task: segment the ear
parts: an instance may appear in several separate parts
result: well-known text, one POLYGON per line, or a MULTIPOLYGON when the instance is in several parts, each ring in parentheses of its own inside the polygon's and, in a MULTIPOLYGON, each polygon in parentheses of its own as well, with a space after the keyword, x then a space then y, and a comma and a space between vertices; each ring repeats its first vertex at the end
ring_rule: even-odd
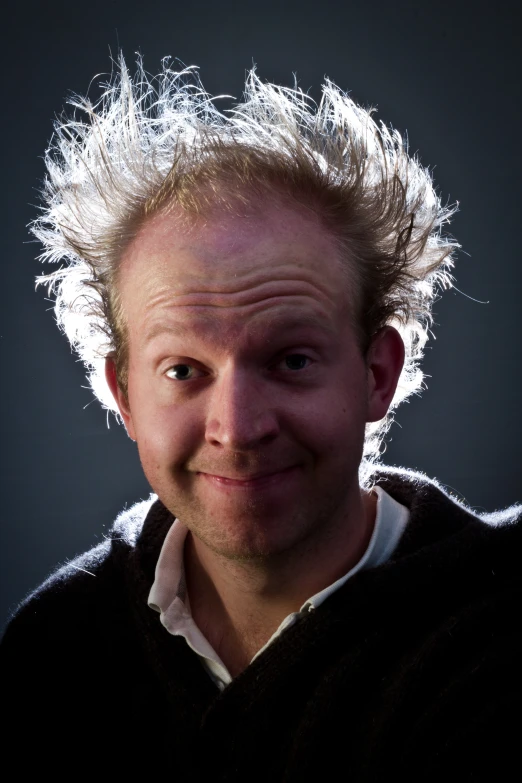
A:
POLYGON ((368 411, 367 422, 379 421, 385 416, 392 401, 403 366, 405 354, 404 343, 398 331, 393 326, 384 326, 373 338, 367 353, 368 391, 368 411))
POLYGON ((120 388, 118 383, 115 363, 113 358, 110 356, 105 359, 105 376, 107 383, 116 402, 121 416, 124 422, 128 434, 131 439, 137 441, 129 405, 127 397, 120 388))

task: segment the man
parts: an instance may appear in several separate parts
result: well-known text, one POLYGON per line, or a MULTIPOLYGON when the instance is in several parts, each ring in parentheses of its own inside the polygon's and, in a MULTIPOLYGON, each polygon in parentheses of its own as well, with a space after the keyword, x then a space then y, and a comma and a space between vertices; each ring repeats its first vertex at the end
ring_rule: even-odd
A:
POLYGON ((342 780, 346 781, 473 779, 503 771, 514 753, 520 692, 521 635, 513 620, 521 596, 517 564, 520 508, 480 518, 422 475, 378 466, 378 450, 393 408, 423 381, 418 367, 437 284, 448 285, 454 243, 439 230, 452 214, 436 197, 429 174, 408 154, 401 140, 328 82, 317 112, 302 94, 263 84, 251 73, 244 101, 225 118, 196 82, 165 67, 156 93, 141 70, 133 84, 122 60, 121 73, 97 107, 84 103, 90 122, 64 122, 48 158, 47 211, 34 228, 49 260, 65 259, 69 264, 47 277, 56 291, 58 320, 89 367, 95 393, 121 416, 155 495, 119 516, 107 541, 54 573, 20 608, 3 638, 4 705, 12 743, 27 749, 19 759, 21 770, 73 774, 81 763, 107 774, 172 774, 175 780, 265 781, 342 780))

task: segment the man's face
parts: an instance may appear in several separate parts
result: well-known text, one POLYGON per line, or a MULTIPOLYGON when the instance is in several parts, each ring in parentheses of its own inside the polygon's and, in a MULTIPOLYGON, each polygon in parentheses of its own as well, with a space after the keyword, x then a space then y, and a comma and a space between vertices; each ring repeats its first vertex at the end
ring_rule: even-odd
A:
POLYGON ((122 260, 120 287, 129 340, 128 403, 120 392, 117 396, 129 433, 137 442, 143 468, 151 486, 167 507, 209 548, 229 558, 245 559, 280 553, 327 535, 344 522, 359 492, 358 475, 368 411, 368 374, 349 316, 350 294, 333 241, 312 213, 279 204, 249 219, 222 215, 183 229, 174 212, 149 221, 122 260))

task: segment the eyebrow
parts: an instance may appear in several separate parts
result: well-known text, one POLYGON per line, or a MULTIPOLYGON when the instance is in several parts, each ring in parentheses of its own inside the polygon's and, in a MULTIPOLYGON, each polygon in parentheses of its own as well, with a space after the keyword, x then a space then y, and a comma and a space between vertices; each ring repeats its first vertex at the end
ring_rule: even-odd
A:
POLYGON ((181 336, 185 335, 189 332, 193 332, 193 330, 182 324, 176 323, 171 323, 167 324, 163 322, 158 322, 150 327, 149 331, 146 331, 144 341, 148 343, 161 334, 166 333, 170 333, 181 336))

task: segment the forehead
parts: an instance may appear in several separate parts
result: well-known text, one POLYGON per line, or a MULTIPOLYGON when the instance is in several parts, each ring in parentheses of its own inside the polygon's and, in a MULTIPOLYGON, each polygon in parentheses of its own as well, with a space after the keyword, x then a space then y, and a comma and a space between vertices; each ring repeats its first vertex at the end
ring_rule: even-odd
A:
POLYGON ((219 318, 233 324, 246 318, 257 320, 265 312, 274 319, 325 318, 334 311, 346 310, 349 298, 347 277, 335 239, 321 224, 317 215, 304 207, 275 204, 244 216, 220 213, 189 223, 175 210, 150 218, 122 258, 119 279, 121 298, 129 329, 135 324, 141 334, 164 323, 166 319, 184 319, 197 317, 202 321, 219 318))

